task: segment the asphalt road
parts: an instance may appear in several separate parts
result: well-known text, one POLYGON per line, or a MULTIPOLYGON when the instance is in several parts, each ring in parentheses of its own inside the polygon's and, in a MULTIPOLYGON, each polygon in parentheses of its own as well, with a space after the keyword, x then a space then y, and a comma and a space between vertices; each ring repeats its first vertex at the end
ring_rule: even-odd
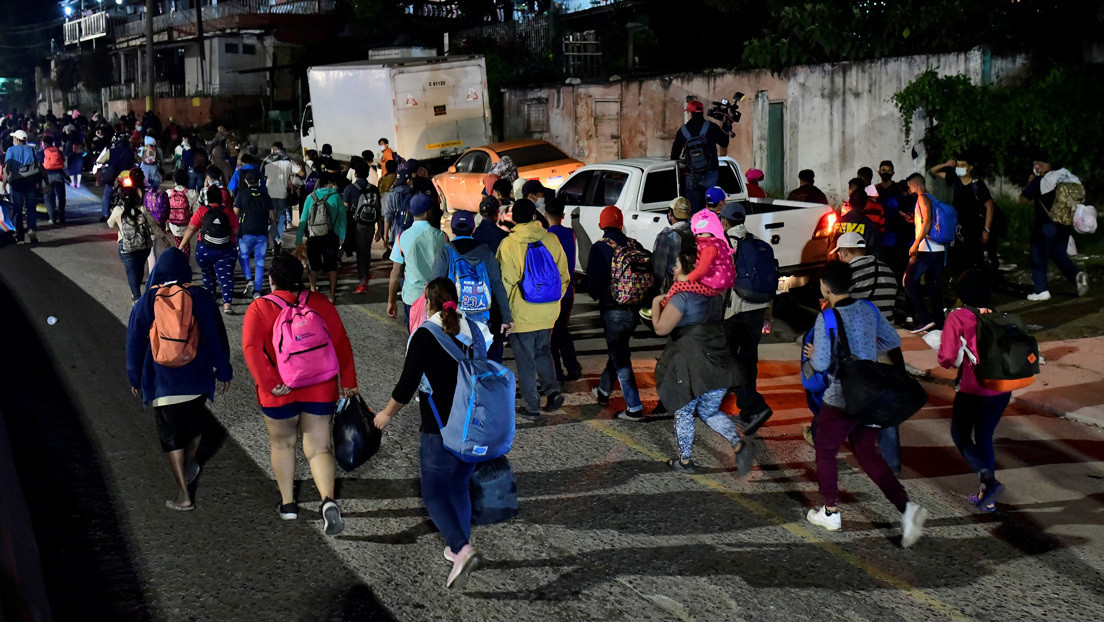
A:
MULTIPOLYGON (((1013 619, 1097 620, 1104 601, 1104 431, 1013 407, 998 430, 998 463, 1007 491, 998 514, 978 515, 964 499, 977 486, 949 439, 950 387, 932 384, 930 406, 902 427, 905 484, 912 498, 932 511, 926 534, 913 549, 899 549, 899 516, 845 454, 841 478, 843 531, 828 534, 803 522, 804 510, 817 501, 812 452, 799 433, 809 416, 795 376, 797 347, 783 343, 763 348, 760 375, 764 393, 776 412, 756 446, 759 466, 747 481, 738 480, 728 446, 703 425, 698 428, 695 476, 670 471, 663 462, 676 452, 670 416, 639 423, 615 421, 588 396, 606 355, 595 307, 579 297, 573 324, 586 375, 571 387, 564 410, 538 425, 521 424, 511 457, 518 479, 522 514, 508 523, 474 529, 473 540, 489 561, 461 594, 443 589, 448 566, 440 557, 443 544, 421 506, 418 486, 416 409, 407 407, 386 432, 382 451, 358 471, 340 475, 339 494, 348 528, 337 539, 324 536, 315 511, 318 499, 303 459, 297 468, 303 512, 297 522, 278 521, 265 429, 240 352, 234 353, 235 379, 229 392, 212 403, 212 444, 197 488, 197 511, 181 515, 163 508, 173 486, 150 419, 128 392, 122 357, 129 294, 113 238, 90 205, 76 208, 68 229, 40 229, 40 245, 0 248, 0 277, 25 312, 30 327, 5 346, 11 372, 4 385, 24 403, 28 419, 15 426, 5 410, 10 435, 21 448, 20 471, 36 521, 51 600, 58 619, 267 620, 271 619, 526 620, 848 620, 1013 619), (85 603, 65 593, 84 576, 99 577, 85 603), (83 455, 71 464, 57 464, 59 455, 83 455)), ((353 296, 351 277, 344 278, 337 306, 353 338, 361 390, 374 408, 386 402, 400 369, 406 332, 383 314, 387 266, 380 260, 368 295, 353 296)), ((639 332, 635 365, 649 407, 656 398, 650 372, 663 344, 639 332)), ((240 343, 242 303, 227 322, 231 343, 240 343)))

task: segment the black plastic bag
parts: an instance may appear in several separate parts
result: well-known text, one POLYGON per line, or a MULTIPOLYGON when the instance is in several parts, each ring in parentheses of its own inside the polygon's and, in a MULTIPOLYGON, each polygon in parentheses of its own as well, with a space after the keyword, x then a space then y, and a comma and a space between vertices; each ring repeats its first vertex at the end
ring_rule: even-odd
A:
POLYGON ((470 487, 472 511, 472 525, 488 525, 503 522, 517 515, 519 511, 516 479, 508 460, 504 456, 477 464, 470 480, 470 487))
POLYGON ((372 424, 375 416, 359 394, 344 401, 334 419, 332 431, 334 452, 337 463, 344 471, 351 472, 363 464, 379 450, 383 433, 372 424))

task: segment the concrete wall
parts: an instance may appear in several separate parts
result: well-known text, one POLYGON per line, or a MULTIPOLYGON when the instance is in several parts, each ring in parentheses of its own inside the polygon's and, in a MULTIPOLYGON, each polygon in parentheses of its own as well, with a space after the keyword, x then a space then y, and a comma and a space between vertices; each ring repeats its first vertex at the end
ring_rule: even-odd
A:
POLYGON ((685 120, 684 105, 689 95, 707 102, 741 91, 749 96, 739 107, 744 114, 728 151, 745 168, 766 168, 768 104, 784 102, 784 188, 797 187, 797 172, 808 167, 817 173, 817 184, 835 201, 842 199, 848 181, 862 165, 875 168, 882 159, 894 160, 899 178, 921 169, 925 154, 915 131, 911 144, 906 144, 901 119, 890 98, 930 67, 942 75, 964 74, 979 84, 988 64, 990 77, 996 81, 1013 76, 1026 63, 1023 57, 989 59, 980 49, 964 53, 893 58, 870 61, 794 67, 776 76, 765 70, 694 75, 677 75, 599 84, 559 85, 505 90, 504 97, 504 139, 540 138, 553 142, 584 162, 592 163, 619 157, 668 156, 673 135, 685 120), (618 120, 608 118, 609 105, 595 103, 618 101, 620 113, 618 120))
MULTIPOLYGON (((155 101, 156 112, 165 123, 171 117, 182 127, 187 128, 197 125, 204 125, 212 121, 226 118, 233 109, 254 105, 261 101, 261 97, 238 96, 230 98, 211 97, 185 98, 160 98, 155 101)), ((105 112, 109 120, 114 113, 124 117, 130 110, 139 112, 145 109, 145 99, 135 99, 133 100, 115 100, 107 102, 105 112)))

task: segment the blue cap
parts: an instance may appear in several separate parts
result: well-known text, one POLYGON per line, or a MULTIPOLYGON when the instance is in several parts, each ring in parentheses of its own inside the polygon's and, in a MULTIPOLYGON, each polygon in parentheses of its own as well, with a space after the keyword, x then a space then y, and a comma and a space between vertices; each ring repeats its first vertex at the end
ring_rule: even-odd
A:
POLYGON ((434 205, 434 200, 429 195, 422 193, 416 193, 412 198, 410 203, 409 212, 413 215, 419 215, 424 214, 430 211, 434 205))
POLYGON ((726 194, 724 190, 717 186, 715 186, 708 189, 705 194, 706 203, 709 205, 714 206, 726 199, 726 194))
POLYGON ((455 235, 468 236, 474 231, 475 225, 474 213, 462 209, 456 211, 453 215, 451 221, 451 229, 455 235))

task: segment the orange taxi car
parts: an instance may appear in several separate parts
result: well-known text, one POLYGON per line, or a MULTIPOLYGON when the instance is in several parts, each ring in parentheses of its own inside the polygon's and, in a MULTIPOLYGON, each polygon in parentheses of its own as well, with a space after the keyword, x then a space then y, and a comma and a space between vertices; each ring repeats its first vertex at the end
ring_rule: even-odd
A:
POLYGON ((463 209, 477 212, 484 186, 484 178, 501 157, 508 156, 513 160, 520 178, 537 179, 545 186, 551 189, 558 188, 569 175, 584 164, 570 157, 557 147, 543 140, 519 140, 492 144, 472 149, 463 154, 446 172, 437 175, 432 179, 442 199, 443 207, 449 210, 463 209))

